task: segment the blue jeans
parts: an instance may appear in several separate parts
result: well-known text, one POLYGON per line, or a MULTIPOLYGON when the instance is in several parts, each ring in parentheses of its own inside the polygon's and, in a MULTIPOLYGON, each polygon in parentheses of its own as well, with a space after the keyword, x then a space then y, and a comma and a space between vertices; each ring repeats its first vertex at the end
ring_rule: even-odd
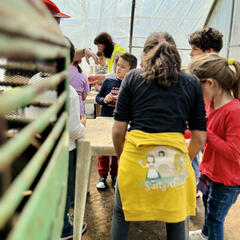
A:
POLYGON ((231 207, 236 201, 240 192, 240 185, 226 186, 220 183, 211 182, 208 191, 203 196, 203 201, 205 209, 205 219, 204 224, 202 229, 202 233, 206 236, 208 236, 208 240, 224 240, 224 224, 225 218, 228 212, 231 207))
MULTIPOLYGON (((116 186, 115 193, 116 197, 114 205, 112 221, 112 240, 126 240, 128 239, 128 235, 130 222, 125 221, 124 213, 123 213, 121 200, 118 188, 118 183, 116 186)), ((176 240, 176 239, 180 240, 184 240, 186 239, 185 234, 185 222, 183 221, 184 222, 174 223, 166 223, 167 235, 167 240, 176 240)))
POLYGON ((67 193, 66 205, 65 209, 64 218, 63 234, 72 230, 72 226, 69 221, 69 218, 68 213, 71 206, 74 202, 75 192, 75 182, 76 168, 76 164, 77 152, 75 148, 74 150, 70 151, 69 152, 69 161, 68 174, 67 193))
POLYGON ((200 153, 198 153, 195 158, 191 161, 191 164, 194 170, 196 179, 196 183, 197 183, 199 178, 200 172, 199 174, 200 160, 200 153))

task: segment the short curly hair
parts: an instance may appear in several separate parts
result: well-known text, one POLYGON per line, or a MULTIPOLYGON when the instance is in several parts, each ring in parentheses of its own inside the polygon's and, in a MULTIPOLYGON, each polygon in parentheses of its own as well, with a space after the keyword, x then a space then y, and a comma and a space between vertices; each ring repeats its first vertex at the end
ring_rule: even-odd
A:
POLYGON ((215 52, 219 53, 223 46, 223 39, 222 41, 223 35, 219 31, 213 28, 209 27, 195 32, 190 35, 189 42, 190 45, 194 45, 204 51, 209 50, 211 47, 215 52))

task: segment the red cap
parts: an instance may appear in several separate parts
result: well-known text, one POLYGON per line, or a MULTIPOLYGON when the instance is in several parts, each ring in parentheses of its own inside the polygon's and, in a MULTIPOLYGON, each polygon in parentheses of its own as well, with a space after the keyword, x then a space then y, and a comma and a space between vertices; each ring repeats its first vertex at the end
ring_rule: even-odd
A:
POLYGON ((53 17, 66 18, 70 18, 70 16, 61 12, 60 11, 59 9, 52 1, 48 0, 43 0, 44 4, 47 6, 53 17))

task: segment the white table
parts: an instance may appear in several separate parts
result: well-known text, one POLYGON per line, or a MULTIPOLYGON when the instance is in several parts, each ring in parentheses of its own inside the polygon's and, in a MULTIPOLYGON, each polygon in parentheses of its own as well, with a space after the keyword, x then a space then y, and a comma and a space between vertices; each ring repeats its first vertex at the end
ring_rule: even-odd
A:
POLYGON ((89 95, 88 93, 86 100, 85 98, 84 104, 94 104, 96 112, 96 116, 98 117, 100 115, 101 107, 99 104, 97 104, 96 100, 95 100, 98 93, 99 92, 91 91, 90 90, 89 95))

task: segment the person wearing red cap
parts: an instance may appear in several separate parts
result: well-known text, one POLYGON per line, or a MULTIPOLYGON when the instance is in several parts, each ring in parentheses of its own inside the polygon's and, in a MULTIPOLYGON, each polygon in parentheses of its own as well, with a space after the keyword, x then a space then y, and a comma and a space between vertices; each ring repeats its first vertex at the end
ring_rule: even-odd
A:
MULTIPOLYGON (((60 24, 61 18, 69 18, 72 17, 66 14, 61 12, 60 10, 56 5, 56 4, 49 0, 42 0, 43 2, 47 7, 54 18, 57 22, 59 24, 60 24)), ((79 59, 85 57, 88 64, 89 64, 89 58, 91 58, 92 57, 96 65, 99 62, 98 57, 94 52, 92 52, 90 48, 85 48, 83 49, 75 49, 76 53, 76 57, 79 59)))
POLYGON ((49 0, 43 0, 44 3, 48 8, 53 17, 55 18, 58 23, 60 23, 60 19, 63 18, 69 18, 72 17, 66 14, 61 12, 60 10, 56 5, 56 4, 49 0))
MULTIPOLYGON (((81 135, 83 126, 80 122, 80 119, 76 118, 76 116, 80 117, 80 113, 77 114, 80 109, 78 98, 78 96, 74 89, 70 87, 70 142, 69 161, 68 178, 68 182, 67 197, 65 210, 64 217, 64 223, 61 240, 73 239, 73 233, 74 229, 69 220, 69 214, 68 216, 69 209, 74 200, 75 181, 76 161, 76 154, 75 139, 81 135), (78 131, 78 134, 73 136, 76 138, 71 138, 71 127, 74 127, 74 131, 78 131), (74 98, 74 92, 77 97, 74 98), (77 98, 77 103, 76 101, 77 98)), ((67 38, 71 46, 70 50, 70 54, 71 62, 73 62, 75 58, 79 59, 85 56, 87 62, 91 56, 95 62, 99 59, 91 50, 87 48, 82 50, 76 50, 70 40, 67 38)), ((66 14, 61 12, 57 6, 50 0, 42 0, 43 2, 48 8, 50 12, 59 25, 61 18, 70 18, 70 16, 66 14)), ((87 228, 87 224, 83 221, 82 230, 82 234, 86 233, 87 228)))

